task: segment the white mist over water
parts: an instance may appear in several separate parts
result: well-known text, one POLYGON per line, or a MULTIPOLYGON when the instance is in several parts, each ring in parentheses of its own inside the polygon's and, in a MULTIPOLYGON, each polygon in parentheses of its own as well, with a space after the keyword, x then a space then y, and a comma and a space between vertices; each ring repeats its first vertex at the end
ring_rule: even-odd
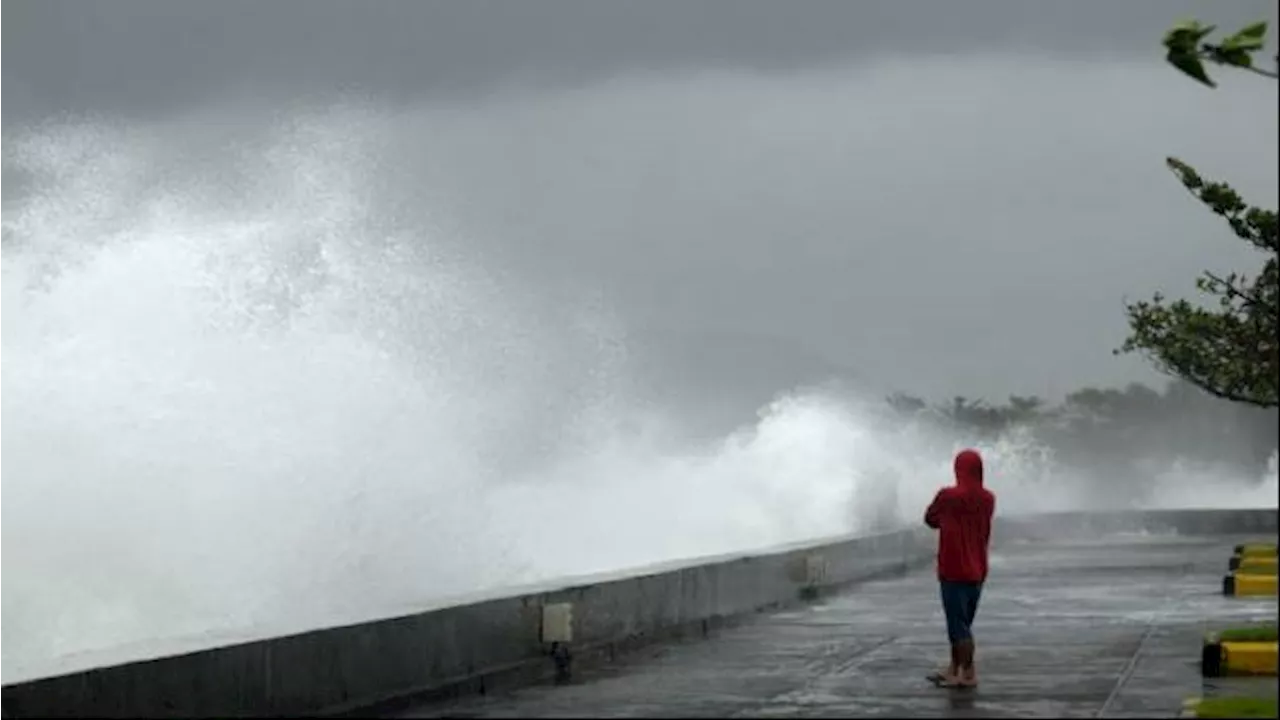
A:
MULTIPOLYGON (((190 122, 124 128, 90 123, 55 126, 5 141, 6 163, 30 175, 28 190, 3 215, 4 495, 4 679, 39 674, 59 657, 147 640, 254 626, 265 635, 378 616, 460 592, 914 522, 933 490, 949 480, 953 441, 920 427, 895 428, 871 405, 817 390, 783 393, 755 422, 712 444, 685 440, 676 412, 649 404, 632 383, 628 340, 602 292, 590 286, 539 288, 468 243, 447 221, 449 197, 432 195, 430 166, 414 178, 419 207, 389 206, 379 193, 407 179, 384 163, 396 148, 381 141, 389 124, 413 125, 416 119, 343 109, 289 117, 264 137, 234 129, 194 132, 190 122)), ((1097 505, 1085 488, 1053 474, 1050 459, 1016 432, 985 450, 1004 513, 1097 505)))

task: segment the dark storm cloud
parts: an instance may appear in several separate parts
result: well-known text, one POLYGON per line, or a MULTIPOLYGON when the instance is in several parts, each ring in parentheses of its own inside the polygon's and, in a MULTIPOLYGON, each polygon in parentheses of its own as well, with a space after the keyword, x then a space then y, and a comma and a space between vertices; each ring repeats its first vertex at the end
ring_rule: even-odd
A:
POLYGON ((383 100, 446 99, 485 92, 507 83, 533 88, 577 84, 635 71, 677 72, 700 68, 785 71, 900 52, 941 54, 1005 49, 1086 56, 1101 54, 1153 55, 1158 34, 1177 16, 1191 13, 1230 26, 1274 14, 1273 3, 1158 0, 1039 2, 1024 0, 878 0, 870 3, 851 0, 456 0, 274 0, 7 0, 4 4, 3 47, 4 119, 11 121, 59 112, 103 111, 139 115, 171 110, 228 91, 258 92, 277 99, 309 94, 355 93, 383 100))
MULTIPOLYGON (((1254 261, 1215 220, 1171 182, 1161 160, 1175 152, 1255 198, 1275 197, 1275 151, 1275 86, 1251 75, 1220 73, 1223 87, 1212 92, 1180 76, 1160 59, 1159 35, 1179 16, 1191 15, 1231 28, 1276 12, 1263 2, 964 0, 804 1, 800 0, 416 2, 181 0, 94 2, 7 0, 4 27, 5 211, 24 205, 22 165, 10 162, 10 140, 32 134, 67 159, 80 144, 139 163, 149 177, 218 179, 242 142, 296 156, 298 166, 342 184, 372 166, 358 187, 376 197, 378 225, 405 228, 540 288, 590 287, 620 319, 637 372, 663 395, 740 419, 780 390, 836 376, 929 395, 1061 394, 1083 385, 1153 379, 1142 360, 1109 354, 1124 335, 1121 299, 1160 290, 1183 295, 1200 269, 1249 269, 1254 261), (77 121, 28 134, 15 120, 63 111, 120 112, 152 123, 77 121), (329 103, 335 93, 354 93, 366 102, 329 103)), ((182 194, 181 187, 154 187, 155 194, 182 194)))

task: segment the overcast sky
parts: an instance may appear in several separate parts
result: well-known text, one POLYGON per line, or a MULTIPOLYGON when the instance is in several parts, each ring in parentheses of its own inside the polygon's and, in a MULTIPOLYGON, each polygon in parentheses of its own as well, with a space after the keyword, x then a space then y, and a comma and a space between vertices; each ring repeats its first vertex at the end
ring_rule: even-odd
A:
POLYGON ((469 243, 499 247, 528 277, 550 285, 585 276, 601 287, 671 388, 750 394, 816 378, 836 368, 881 386, 939 395, 1059 394, 1081 384, 1150 379, 1141 362, 1109 355, 1123 337, 1122 300, 1160 288, 1181 293, 1199 269, 1252 261, 1163 169, 1164 156, 1175 153, 1273 205, 1276 194, 1276 84, 1253 76, 1226 77, 1217 92, 1200 88, 1163 64, 1158 40, 1174 19, 1189 14, 1233 28, 1257 18, 1276 19, 1273 2, 941 0, 590 0, 338 2, 334 0, 5 0, 2 29, 5 135, 50 116, 104 115, 161 124, 182 117, 181 145, 216 133, 213 127, 276 116, 297 103, 357 98, 385 119, 352 132, 379 133, 388 169, 403 181, 387 195, 436 198, 469 243), (208 130, 192 130, 192 118, 209 117, 208 130))
POLYGON ((542 87, 587 83, 633 71, 681 73, 710 68, 773 71, 855 63, 894 55, 957 54, 997 51, 1035 56, 1149 58, 1158 51, 1152 42, 1174 19, 1189 13, 1230 26, 1274 15, 1274 3, 1255 0, 1222 3, 1169 0, 1088 1, 1071 3, 970 0, 960 3, 911 0, 852 2, 845 0, 535 0, 380 0, 374 3, 351 0, 101 0, 9 0, 4 4, 3 69, 5 118, 66 110, 108 110, 144 114, 175 107, 246 84, 283 97, 345 89, 396 100, 452 97, 488 91, 505 83, 542 87))

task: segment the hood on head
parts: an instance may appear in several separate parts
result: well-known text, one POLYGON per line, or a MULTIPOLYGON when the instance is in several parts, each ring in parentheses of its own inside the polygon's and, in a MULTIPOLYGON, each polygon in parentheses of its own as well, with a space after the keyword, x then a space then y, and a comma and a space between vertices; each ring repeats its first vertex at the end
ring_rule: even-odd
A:
POLYGON ((957 485, 961 487, 980 487, 983 483, 983 462, 979 453, 972 449, 965 449, 958 453, 954 460, 954 471, 957 485))

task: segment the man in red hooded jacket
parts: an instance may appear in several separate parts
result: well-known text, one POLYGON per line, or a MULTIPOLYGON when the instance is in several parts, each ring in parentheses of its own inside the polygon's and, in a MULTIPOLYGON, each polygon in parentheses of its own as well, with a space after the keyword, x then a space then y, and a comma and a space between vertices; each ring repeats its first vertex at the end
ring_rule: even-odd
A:
POLYGON ((939 490, 926 512, 924 519, 926 525, 938 531, 937 573, 941 588, 941 595, 951 649, 951 660, 948 669, 933 678, 938 684, 953 687, 970 687, 978 684, 974 662, 974 644, 971 628, 988 570, 988 549, 996 496, 983 487, 983 461, 976 450, 966 449, 957 454, 954 461, 956 484, 939 490))

